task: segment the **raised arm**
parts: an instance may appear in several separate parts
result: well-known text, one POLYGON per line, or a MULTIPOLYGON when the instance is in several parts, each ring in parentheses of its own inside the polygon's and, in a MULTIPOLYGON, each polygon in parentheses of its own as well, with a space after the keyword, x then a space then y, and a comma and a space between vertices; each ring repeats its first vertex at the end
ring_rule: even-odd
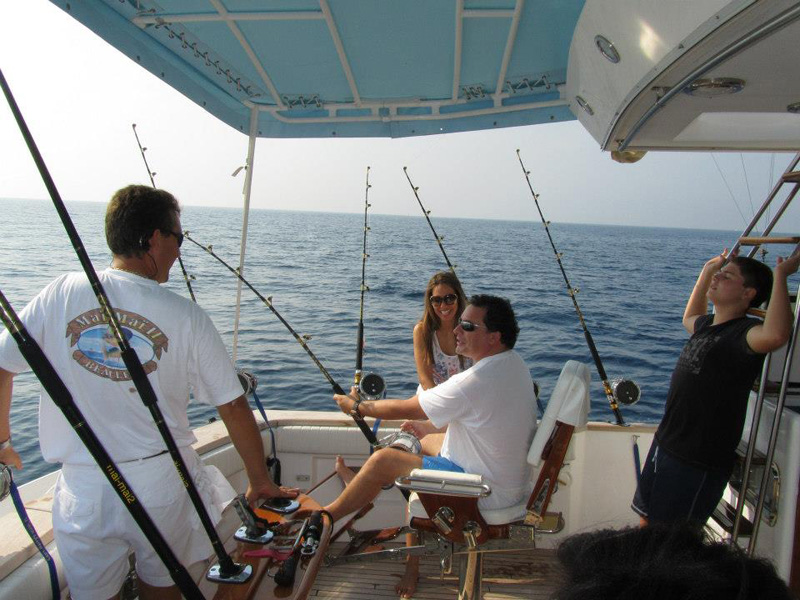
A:
POLYGON ((249 482, 246 494, 248 501, 253 505, 259 498, 282 497, 296 497, 297 491, 293 489, 280 487, 272 481, 267 470, 261 435, 252 412, 245 398, 241 396, 231 402, 216 407, 229 433, 233 444, 243 461, 249 482))
POLYGON ((770 299, 763 324, 751 328, 747 334, 747 342, 751 349, 760 353, 767 353, 785 344, 789 338, 791 331, 793 318, 788 295, 787 279, 789 275, 795 273, 800 265, 800 245, 798 245, 788 259, 779 258, 773 273, 773 284, 770 299))
POLYGON ((426 362, 424 349, 425 345, 423 333, 423 326, 420 321, 414 328, 413 333, 413 338, 414 356, 419 382, 423 389, 427 390, 435 386, 433 379, 433 364, 430 362, 426 362))
POLYGON ((727 254, 727 248, 719 255, 714 257, 706 262, 698 278, 692 291, 686 306, 683 317, 683 325, 689 334, 693 334, 696 320, 701 316, 707 314, 709 302, 706 295, 711 284, 714 274, 721 269, 727 254))
MULTIPOLYGON (((10 420, 10 411, 12 392, 12 386, 14 374, 6 370, 0 369, 0 443, 11 439, 10 420)), ((0 451, 0 463, 12 466, 18 469, 22 468, 21 458, 11 445, 0 451)))

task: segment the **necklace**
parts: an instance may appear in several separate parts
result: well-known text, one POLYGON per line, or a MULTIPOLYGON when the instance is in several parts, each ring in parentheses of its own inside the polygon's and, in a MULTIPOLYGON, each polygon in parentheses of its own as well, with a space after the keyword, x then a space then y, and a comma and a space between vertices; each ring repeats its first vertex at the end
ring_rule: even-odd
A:
POLYGON ((111 269, 120 271, 128 273, 147 279, 151 279, 151 278, 144 275, 139 272, 121 267, 111 265, 111 269))

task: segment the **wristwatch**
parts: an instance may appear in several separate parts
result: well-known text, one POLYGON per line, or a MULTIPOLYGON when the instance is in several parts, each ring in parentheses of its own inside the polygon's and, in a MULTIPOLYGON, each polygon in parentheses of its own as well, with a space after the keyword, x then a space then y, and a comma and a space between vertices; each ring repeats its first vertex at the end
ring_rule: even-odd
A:
POLYGON ((360 397, 356 399, 354 404, 350 412, 351 416, 355 417, 356 418, 363 418, 363 415, 359 412, 359 407, 362 401, 360 397))
POLYGON ((4 450, 12 446, 11 440, 10 436, 7 440, 0 442, 0 451, 4 450))

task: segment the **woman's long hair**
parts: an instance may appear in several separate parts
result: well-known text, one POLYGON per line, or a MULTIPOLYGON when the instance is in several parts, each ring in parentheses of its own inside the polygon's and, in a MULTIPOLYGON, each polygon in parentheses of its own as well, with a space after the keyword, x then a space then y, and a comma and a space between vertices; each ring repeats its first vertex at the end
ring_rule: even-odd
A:
POLYGON ((434 287, 441 284, 447 285, 453 289, 457 297, 456 310, 456 322, 460 317, 467 304, 466 296, 456 275, 450 271, 442 271, 433 275, 426 287, 424 298, 424 312, 420 322, 423 326, 422 333, 424 343, 423 350, 423 357, 426 364, 433 364, 432 344, 434 332, 441 327, 441 321, 435 312, 430 300, 434 287))

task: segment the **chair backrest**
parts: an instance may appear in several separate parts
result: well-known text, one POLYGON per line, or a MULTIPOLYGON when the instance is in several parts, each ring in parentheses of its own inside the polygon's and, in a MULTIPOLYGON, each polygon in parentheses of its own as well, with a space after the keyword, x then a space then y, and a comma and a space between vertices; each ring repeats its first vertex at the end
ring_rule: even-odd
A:
POLYGON ((532 440, 527 459, 529 464, 537 467, 541 463, 543 451, 552 433, 557 421, 578 428, 585 426, 588 421, 590 373, 588 365, 572 360, 568 360, 563 368, 541 421, 532 440))

